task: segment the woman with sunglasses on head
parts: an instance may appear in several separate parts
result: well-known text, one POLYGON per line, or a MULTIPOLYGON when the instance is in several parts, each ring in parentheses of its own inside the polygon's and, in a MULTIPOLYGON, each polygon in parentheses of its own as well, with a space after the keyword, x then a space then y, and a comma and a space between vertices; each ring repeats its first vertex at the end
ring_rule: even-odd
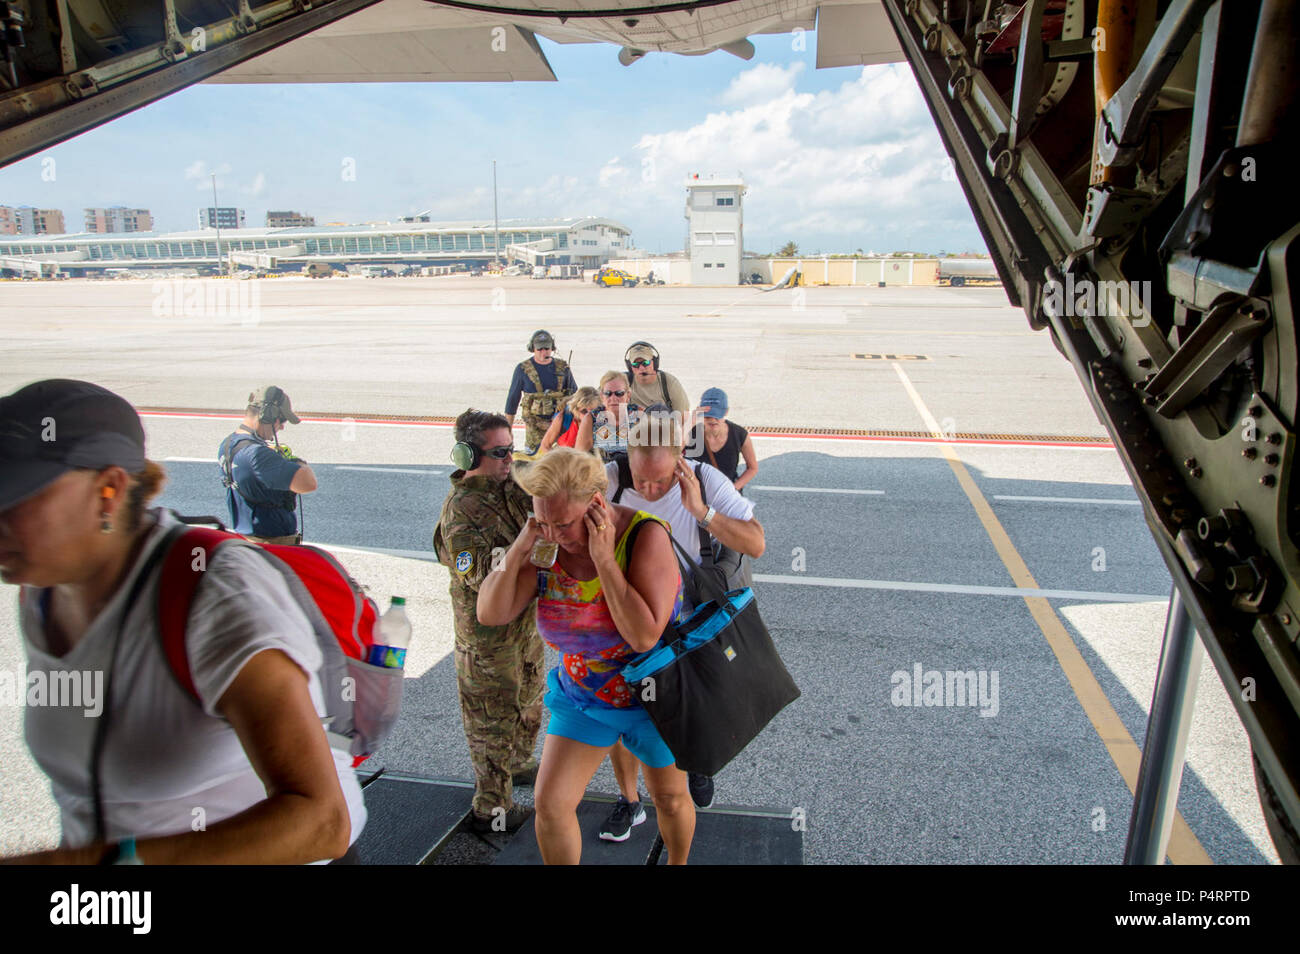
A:
POLYGON ((555 416, 541 442, 538 454, 544 453, 556 446, 574 447, 584 418, 602 408, 602 397, 595 387, 585 386, 578 390, 568 402, 565 412, 555 416))
POLYGON ((639 690, 626 684, 620 672, 629 659, 656 646, 669 622, 681 612, 683 586, 665 524, 647 513, 608 503, 602 495, 608 480, 603 466, 590 454, 560 447, 526 468, 516 467, 517 482, 532 496, 534 514, 508 550, 498 572, 491 573, 480 587, 476 611, 480 624, 503 625, 525 613, 535 597, 538 632, 562 655, 562 663, 548 674, 545 703, 550 715, 535 792, 536 832, 543 859, 546 864, 578 864, 582 839, 576 812, 590 780, 612 747, 619 741, 642 762, 670 864, 685 864, 694 832, 695 813, 686 778, 640 701, 639 690), (539 569, 530 558, 538 539, 558 545, 558 553, 551 568, 539 569))
POLYGON ((607 462, 627 453, 627 433, 637 418, 637 410, 629 401, 630 391, 626 377, 620 372, 608 371, 601 377, 598 393, 604 404, 604 408, 585 417, 581 424, 575 445, 576 449, 589 452, 594 451, 607 462))
POLYGON ((20 626, 29 677, 51 687, 77 685, 80 692, 54 691, 24 708, 25 739, 36 763, 48 777, 62 819, 60 848, 7 860, 20 863, 290 864, 356 857, 350 849, 365 823, 365 808, 349 754, 332 751, 323 727, 322 654, 308 619, 282 579, 249 544, 224 546, 210 558, 185 623, 185 645, 197 700, 184 689, 162 649, 158 618, 161 559, 180 524, 167 510, 145 508, 165 480, 161 467, 145 458, 144 431, 137 412, 118 395, 86 382, 47 379, 0 399, 0 580, 18 585, 20 626))

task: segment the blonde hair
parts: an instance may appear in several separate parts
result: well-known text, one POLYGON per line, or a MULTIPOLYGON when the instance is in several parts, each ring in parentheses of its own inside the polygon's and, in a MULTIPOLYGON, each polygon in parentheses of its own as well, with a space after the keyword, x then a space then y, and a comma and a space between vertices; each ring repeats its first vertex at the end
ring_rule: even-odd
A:
POLYGON ((537 498, 548 498, 562 493, 574 500, 584 499, 607 489, 608 479, 603 464, 592 454, 567 447, 556 447, 539 460, 521 465, 514 465, 514 481, 526 492, 537 498))
POLYGON ((643 413, 637 422, 629 429, 627 441, 629 452, 634 451, 649 452, 655 449, 668 449, 677 454, 681 453, 685 445, 684 430, 681 412, 657 412, 643 413))
POLYGON ((602 399, 597 389, 589 386, 585 386, 578 389, 568 402, 568 408, 572 413, 584 409, 599 409, 602 405, 602 399))
POLYGON ((598 389, 603 390, 604 386, 610 381, 616 379, 622 380, 625 385, 629 385, 627 377, 624 372, 611 370, 606 372, 600 379, 598 389))

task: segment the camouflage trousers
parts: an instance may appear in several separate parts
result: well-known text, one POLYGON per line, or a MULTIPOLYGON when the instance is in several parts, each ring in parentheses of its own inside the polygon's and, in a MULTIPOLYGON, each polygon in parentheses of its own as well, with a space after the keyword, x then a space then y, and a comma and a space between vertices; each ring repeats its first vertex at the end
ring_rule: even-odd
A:
POLYGON ((533 451, 537 449, 550 426, 551 419, 543 418, 525 418, 526 431, 524 444, 525 448, 533 451))
POLYGON ((513 806, 511 775, 529 766, 542 721, 542 699, 545 688, 543 643, 536 631, 533 613, 527 612, 524 618, 506 627, 469 626, 474 632, 462 633, 462 622, 458 619, 454 653, 463 723, 475 776, 474 813, 486 816, 499 807, 508 810, 513 806))

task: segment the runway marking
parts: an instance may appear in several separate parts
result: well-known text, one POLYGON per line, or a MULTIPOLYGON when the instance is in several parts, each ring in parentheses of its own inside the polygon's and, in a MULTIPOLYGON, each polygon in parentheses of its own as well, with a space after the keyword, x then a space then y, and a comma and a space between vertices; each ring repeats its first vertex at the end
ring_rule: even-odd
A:
POLYGON ((352 553, 368 553, 437 562, 436 552, 428 551, 360 546, 345 546, 308 540, 304 542, 333 552, 352 553))
POLYGON ((989 586, 886 580, 835 578, 757 574, 753 577, 756 582, 797 585, 923 592, 932 592, 1001 597, 1028 597, 1096 602, 1140 603, 1147 602, 1167 602, 1168 594, 1113 593, 1098 591, 1046 590, 1035 588, 989 586))
POLYGON ((439 475, 444 474, 446 470, 432 469, 421 469, 393 467, 350 465, 335 465, 334 470, 403 474, 430 475, 439 475))
POLYGON ((765 491, 793 492, 798 493, 853 494, 860 495, 884 495, 885 491, 881 490, 802 487, 767 485, 757 485, 749 484, 749 489, 765 491))
MULTIPOLYGON (((1167 602, 1168 594, 1140 594, 1091 591, 1055 590, 905 581, 810 577, 767 574, 754 574, 754 580, 761 583, 916 592, 937 592, 967 595, 1017 598, 1031 595, 1043 598, 1095 602, 1135 603, 1146 602, 1167 602)), ((327 550, 348 553, 371 553, 432 562, 438 562, 434 551, 412 550, 365 546, 348 546, 308 541, 327 550)))
MULTIPOLYGON (((303 418, 300 422, 305 425, 364 425, 370 427, 411 428, 454 428, 454 421, 385 421, 361 418, 325 417, 303 418)), ((147 418, 157 417, 173 420, 223 420, 242 421, 242 415, 234 414, 149 411, 141 411, 139 416, 147 418)))
MULTIPOLYGON (((765 440, 787 440, 818 441, 831 440, 882 443, 941 443, 945 439, 929 435, 903 436, 888 434, 851 433, 847 434, 792 434, 769 431, 758 427, 749 429, 752 437, 765 440)), ((383 420, 372 418, 350 417, 303 417, 300 422, 305 425, 361 425, 369 427, 407 428, 454 428, 454 420, 383 420)), ((1073 440, 1055 440, 1049 437, 1041 438, 998 437, 994 438, 966 438, 954 437, 950 442, 997 446, 1017 446, 1074 447, 1113 450, 1113 445, 1109 441, 1073 440)), ((207 420, 242 421, 241 415, 215 412, 145 410, 137 412, 144 418, 160 418, 172 420, 207 420)), ((514 429, 523 432, 527 426, 521 422, 514 425, 514 429)))
POLYGON ((1112 505, 1141 506, 1141 501, 1134 499, 1080 498, 1064 497, 1026 496, 1006 495, 993 495, 993 499, 1009 501, 1031 502, 1069 503, 1112 505))
MULTIPOLYGON (((1141 752, 1047 599, 1040 595, 1026 596, 1025 603, 1061 667, 1084 711, 1131 792, 1135 793, 1141 758, 1141 752)), ((951 445, 945 441, 939 447, 975 510, 1002 562, 1018 588, 1042 592, 987 501, 951 445)), ((1169 861, 1175 864, 1212 864, 1211 860, 1179 811, 1175 817, 1168 849, 1169 861)), ((937 436, 941 436, 941 429, 900 364, 894 363, 893 368, 927 427, 937 436)))
POLYGON ((847 441, 880 444, 956 444, 1014 448, 1027 447, 1078 448, 1084 449, 1114 451, 1114 444, 1098 442, 1008 439, 969 439, 955 438, 950 440, 934 436, 914 437, 826 434, 792 435, 768 433, 749 429, 750 436, 757 440, 784 441, 847 441))

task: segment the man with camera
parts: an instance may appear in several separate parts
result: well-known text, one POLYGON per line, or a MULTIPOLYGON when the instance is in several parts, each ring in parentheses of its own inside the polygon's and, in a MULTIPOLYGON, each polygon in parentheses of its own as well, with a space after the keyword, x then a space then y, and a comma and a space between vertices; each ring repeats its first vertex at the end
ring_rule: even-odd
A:
POLYGON ((277 435, 286 422, 296 424, 301 421, 294 413, 288 395, 276 386, 268 386, 249 394, 244 422, 222 442, 218 454, 232 530, 260 543, 279 544, 297 544, 303 541, 295 513, 298 495, 315 491, 318 485, 313 471, 305 462, 295 456, 287 445, 280 445, 277 435))

